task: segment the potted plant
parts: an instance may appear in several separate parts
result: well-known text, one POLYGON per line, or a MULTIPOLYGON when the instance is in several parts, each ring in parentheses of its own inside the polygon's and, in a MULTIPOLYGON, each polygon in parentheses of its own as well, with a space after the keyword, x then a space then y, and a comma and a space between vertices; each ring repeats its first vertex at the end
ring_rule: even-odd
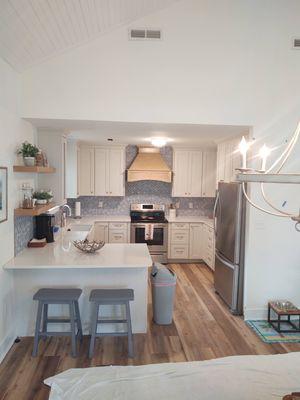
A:
POLYGON ((34 166, 35 164, 35 158, 39 151, 38 147, 26 141, 24 142, 23 142, 21 147, 18 151, 18 154, 21 154, 23 157, 24 162, 25 166, 34 166))
POLYGON ((41 204, 46 204, 50 202, 52 200, 53 196, 51 192, 47 191, 40 190, 33 193, 33 198, 36 199, 36 204, 43 205, 41 204))

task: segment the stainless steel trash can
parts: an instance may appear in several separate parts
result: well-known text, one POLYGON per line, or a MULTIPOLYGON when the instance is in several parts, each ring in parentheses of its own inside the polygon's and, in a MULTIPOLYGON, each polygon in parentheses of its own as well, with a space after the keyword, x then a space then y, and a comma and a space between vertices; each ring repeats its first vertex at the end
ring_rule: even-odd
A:
POLYGON ((176 282, 177 278, 175 273, 163 265, 158 263, 154 263, 151 273, 152 298, 153 312, 153 316, 154 322, 160 325, 167 325, 172 323, 173 310, 174 298, 175 298, 176 282))

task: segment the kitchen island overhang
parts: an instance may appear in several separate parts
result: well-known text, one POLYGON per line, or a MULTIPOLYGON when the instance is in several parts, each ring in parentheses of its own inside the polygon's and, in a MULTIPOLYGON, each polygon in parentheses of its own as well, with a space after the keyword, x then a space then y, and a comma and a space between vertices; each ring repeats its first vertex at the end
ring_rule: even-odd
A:
MULTIPOLYGON (((95 288, 133 288, 135 297, 131 305, 132 328, 134 333, 147 333, 147 327, 148 270, 153 263, 146 244, 107 244, 95 254, 85 254, 76 249, 72 243, 73 238, 67 234, 61 236, 55 243, 49 244, 43 248, 28 248, 23 251, 4 266, 5 272, 14 274, 15 290, 16 318, 16 336, 33 336, 37 305, 32 299, 35 292, 42 287, 68 288, 73 287, 81 288, 83 292, 79 302, 84 334, 90 334, 90 320, 91 306, 89 300, 90 291, 95 288)), ((100 311, 103 317, 119 317, 123 315, 122 306, 104 306, 100 311)), ((68 315, 68 308, 62 305, 52 305, 49 310, 50 315, 64 316, 68 315)), ((123 323, 113 327, 106 323, 104 329, 100 328, 102 332, 115 330, 119 332, 124 330, 123 323)), ((68 324, 61 325, 51 324, 48 330, 69 330, 68 324)))

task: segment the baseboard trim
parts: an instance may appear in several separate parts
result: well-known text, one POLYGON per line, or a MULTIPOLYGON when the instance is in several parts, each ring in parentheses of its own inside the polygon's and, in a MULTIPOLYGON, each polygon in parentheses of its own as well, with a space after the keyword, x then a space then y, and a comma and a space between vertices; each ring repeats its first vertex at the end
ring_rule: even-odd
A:
POLYGON ((12 346, 16 338, 14 331, 15 330, 11 330, 8 335, 4 338, 0 344, 0 363, 1 363, 12 346))
POLYGON ((244 320, 266 320, 268 312, 267 307, 265 308, 249 308, 245 307, 244 312, 244 320))

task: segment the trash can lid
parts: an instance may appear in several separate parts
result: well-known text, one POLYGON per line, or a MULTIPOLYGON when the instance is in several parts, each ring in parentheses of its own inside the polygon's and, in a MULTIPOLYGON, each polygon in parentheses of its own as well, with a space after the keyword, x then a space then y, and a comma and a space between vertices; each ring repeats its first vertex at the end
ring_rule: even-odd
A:
POLYGON ((152 284, 156 285, 162 285, 171 286, 176 284, 176 282, 177 278, 175 273, 170 269, 163 265, 159 263, 154 263, 152 269, 151 274, 151 278, 152 284))

